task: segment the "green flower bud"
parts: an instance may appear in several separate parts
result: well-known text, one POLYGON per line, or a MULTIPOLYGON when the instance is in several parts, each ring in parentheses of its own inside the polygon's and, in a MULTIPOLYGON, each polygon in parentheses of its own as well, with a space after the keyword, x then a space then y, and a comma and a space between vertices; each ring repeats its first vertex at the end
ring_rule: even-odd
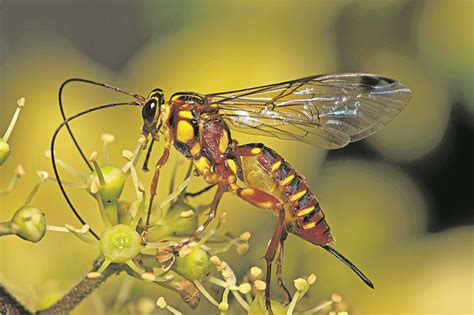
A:
MULTIPOLYGON (((258 315, 267 314, 265 302, 265 298, 263 292, 264 291, 257 291, 257 293, 252 303, 248 312, 248 315, 258 315)), ((283 307, 281 303, 277 301, 271 300, 272 310, 273 310, 273 314, 278 315, 286 315, 287 313, 287 308, 283 307)))
POLYGON ((46 222, 44 214, 39 210, 31 206, 24 206, 16 211, 10 222, 14 230, 16 235, 17 235, 25 240, 33 242, 37 242, 43 238, 46 232, 46 222))
POLYGON ((187 216, 183 216, 184 213, 194 209, 191 206, 182 201, 174 204, 172 206, 168 211, 164 219, 151 220, 151 226, 147 238, 150 241, 157 241, 170 236, 175 236, 180 237, 192 235, 196 229, 198 224, 198 219, 197 215, 187 216))
POLYGON ((100 240, 100 249, 105 258, 109 259, 112 263, 122 263, 133 259, 140 253, 140 243, 141 239, 139 234, 128 225, 120 224, 105 230, 102 234, 100 240))
MULTIPOLYGON (((101 183, 100 177, 95 170, 88 178, 86 183, 89 188, 93 181, 100 183, 99 189, 99 193, 103 201, 105 206, 106 203, 110 203, 117 200, 120 196, 123 190, 126 178, 126 174, 124 174, 120 168, 110 165, 104 165, 100 167, 100 172, 101 172, 106 183, 101 183)), ((90 188, 87 189, 91 194, 90 188)))
POLYGON ((4 164, 4 163, 7 159, 11 151, 9 145, 4 139, 0 138, 0 166, 4 164))
POLYGON ((176 272, 185 278, 189 280, 198 280, 208 276, 210 272, 210 262, 208 254, 199 247, 191 248, 189 253, 183 257, 177 257, 176 261, 172 268, 176 272))

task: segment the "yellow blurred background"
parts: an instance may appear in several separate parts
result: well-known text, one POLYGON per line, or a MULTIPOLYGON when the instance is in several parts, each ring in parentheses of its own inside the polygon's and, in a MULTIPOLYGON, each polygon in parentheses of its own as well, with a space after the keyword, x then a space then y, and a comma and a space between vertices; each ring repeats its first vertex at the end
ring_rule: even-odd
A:
MULTIPOLYGON (((285 247, 284 278, 290 285, 293 279, 313 272, 319 277, 309 295, 313 302, 326 299, 334 292, 341 294, 354 314, 473 314, 473 216, 474 44, 474 1, 216 1, 3 1, 0 6, 0 134, 7 127, 19 97, 25 96, 26 104, 10 140, 12 154, 0 171, 0 188, 6 187, 20 162, 28 172, 12 193, 0 198, 0 221, 8 220, 14 211, 21 206, 37 180, 36 170, 52 172, 49 160, 44 157, 53 132, 61 120, 57 102, 58 87, 67 78, 80 77, 108 83, 144 95, 154 87, 161 87, 168 96, 177 91, 216 92, 272 83, 320 73, 356 71, 378 73, 401 81, 413 91, 413 99, 399 117, 376 135, 331 153, 302 144, 264 138, 258 139, 277 151, 305 176, 319 199, 337 242, 335 247, 356 263, 375 282, 376 290, 370 290, 344 266, 322 250, 290 235, 285 247)), ((0 237, 0 281, 31 306, 65 292, 88 271, 97 251, 69 235, 49 232, 39 244, 31 244, 14 237, 0 237)), ((134 148, 142 124, 139 109, 117 108, 90 115, 73 123, 73 129, 86 154, 101 149, 100 135, 105 132, 113 133, 117 140, 111 145, 113 163, 122 166, 121 150, 134 148)), ((245 258, 230 253, 225 256, 240 276, 252 265, 263 265, 262 256, 276 220, 271 214, 251 207, 230 195, 225 197, 219 210, 228 212, 229 229, 237 234, 245 230, 252 232, 251 251, 245 258)), ((69 210, 56 184, 47 182, 34 199, 34 204, 45 212, 48 225, 79 224, 69 210)), ((92 87, 74 85, 65 92, 66 113, 71 114, 93 105, 123 100, 122 96, 92 87)), ((76 310, 74 314, 92 314, 112 300, 123 277, 110 281, 76 310)), ((94 201, 86 192, 70 188, 76 206, 94 228, 100 230, 100 222, 94 201)), ((56 148, 59 157, 81 172, 88 172, 64 132, 56 148)), ((178 306, 180 298, 156 286, 135 281, 130 300, 165 295, 178 306)), ((255 142, 255 137, 234 133, 240 143, 255 142)), ((171 174, 171 162, 162 173, 162 188, 171 174)), ((202 187, 202 180, 192 179, 192 190, 202 187)), ((197 309, 196 314, 205 314, 204 304, 197 309)), ((158 144, 152 160, 156 160, 159 150, 158 144)), ((177 159, 174 151, 170 161, 177 159)))

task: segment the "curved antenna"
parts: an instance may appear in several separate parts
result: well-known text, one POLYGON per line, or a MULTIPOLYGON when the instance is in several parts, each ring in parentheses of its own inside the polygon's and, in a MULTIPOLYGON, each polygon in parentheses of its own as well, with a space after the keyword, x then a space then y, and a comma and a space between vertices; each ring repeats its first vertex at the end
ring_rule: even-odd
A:
POLYGON ((326 246, 322 246, 322 247, 341 261, 355 272, 363 281, 366 284, 373 289, 375 288, 374 285, 364 273, 353 264, 350 260, 345 257, 339 252, 331 246, 325 245, 326 246))
MULTIPOLYGON (((54 173, 61 191, 69 206, 72 211, 78 220, 84 225, 86 222, 82 218, 75 208, 66 192, 61 180, 56 164, 54 147, 55 147, 56 138, 60 131, 64 126, 68 126, 69 122, 79 117, 92 112, 103 109, 112 107, 128 105, 131 106, 138 106, 142 105, 138 102, 134 101, 135 102, 123 102, 101 105, 88 109, 71 116, 67 118, 58 126, 53 135, 50 148, 51 152, 51 159, 54 173)), ((90 230, 91 234, 97 239, 100 237, 91 229, 90 230)))
MULTIPOLYGON (((59 101, 59 105, 62 117, 65 122, 67 119, 64 110, 62 99, 62 95, 64 87, 70 83, 74 82, 78 82, 92 85, 101 87, 112 90, 116 92, 124 94, 135 98, 138 102, 146 100, 141 95, 125 91, 119 88, 103 83, 97 82, 90 80, 79 78, 72 78, 63 82, 60 87, 58 95, 59 101)), ((82 150, 78 142, 73 134, 71 129, 68 123, 66 122, 66 127, 71 138, 73 142, 90 171, 93 170, 89 163, 89 162, 82 150)))

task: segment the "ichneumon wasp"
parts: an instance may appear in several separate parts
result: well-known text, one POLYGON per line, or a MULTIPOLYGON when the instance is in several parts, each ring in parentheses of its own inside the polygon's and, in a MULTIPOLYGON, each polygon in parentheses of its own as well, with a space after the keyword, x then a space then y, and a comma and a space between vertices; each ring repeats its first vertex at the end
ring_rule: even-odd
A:
MULTIPOLYGON (((372 282, 352 263, 330 245, 333 239, 318 201, 303 177, 279 154, 261 143, 239 144, 232 136, 231 129, 247 133, 298 141, 328 149, 337 149, 375 133, 389 122, 404 108, 411 98, 411 91, 395 80, 372 74, 358 73, 343 73, 307 77, 280 83, 220 93, 204 94, 189 92, 174 93, 167 102, 163 92, 160 88, 152 90, 147 98, 105 84, 83 79, 70 79, 62 84, 59 94, 60 106, 64 121, 53 136, 51 152, 54 153, 54 141, 59 130, 66 125, 75 144, 87 162, 69 127, 68 122, 87 113, 105 108, 126 105, 141 107, 143 121, 142 134, 151 140, 144 165, 145 171, 153 143, 159 140, 159 133, 163 134, 163 150, 155 168, 150 188, 151 192, 146 224, 147 226, 156 192, 161 168, 167 163, 172 145, 181 154, 192 161, 195 174, 203 178, 209 185, 203 192, 217 186, 207 219, 197 229, 191 238, 180 243, 174 247, 174 253, 197 238, 215 217, 222 196, 226 191, 259 208, 271 210, 278 218, 276 226, 264 257, 267 265, 266 276, 266 307, 271 315, 270 286, 272 264, 279 249, 277 260, 277 281, 287 300, 290 295, 281 280, 283 244, 289 232, 325 249, 349 267, 369 286, 374 288, 372 282), (133 101, 98 106, 67 118, 62 107, 62 92, 65 85, 74 81, 105 87, 132 97, 133 101)), ((60 187, 73 211, 83 223, 66 194, 59 179, 53 155, 53 165, 60 187)), ((145 227, 141 240, 145 243, 147 231, 145 227)))

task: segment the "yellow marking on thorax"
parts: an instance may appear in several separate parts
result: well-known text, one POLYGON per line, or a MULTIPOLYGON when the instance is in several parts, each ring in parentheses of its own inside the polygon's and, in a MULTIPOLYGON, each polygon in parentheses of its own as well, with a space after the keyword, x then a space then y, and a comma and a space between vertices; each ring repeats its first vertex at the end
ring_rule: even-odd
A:
POLYGON ((259 148, 255 148, 251 149, 251 154, 256 155, 260 153, 261 151, 261 149, 259 148))
POLYGON ((272 165, 271 169, 274 173, 277 169, 278 170, 282 163, 282 160, 280 160, 276 162, 272 165))
POLYGON ((235 175, 237 172, 237 167, 235 161, 231 159, 228 159, 226 160, 229 167, 235 175))
POLYGON ((310 229, 316 226, 316 222, 312 222, 310 223, 309 223, 303 226, 303 229, 308 230, 306 229, 310 229))
POLYGON ((303 216, 304 216, 309 213, 313 211, 316 208, 313 206, 306 208, 299 211, 298 211, 296 215, 300 217, 303 216))
POLYGON ((304 190, 302 191, 297 193, 293 195, 288 199, 292 202, 293 202, 298 200, 306 194, 306 190, 304 190))
POLYGON ((182 141, 180 142, 186 143, 194 138, 194 131, 193 127, 190 122, 182 120, 178 122, 177 127, 177 134, 176 136, 177 140, 182 141))
POLYGON ((226 151, 228 147, 228 143, 229 141, 227 133, 226 133, 223 129, 222 134, 219 140, 219 151, 222 153, 226 152, 226 151))
POLYGON ((281 182, 281 186, 285 186, 287 185, 294 179, 295 175, 293 174, 288 176, 281 182))
POLYGON ((194 119, 194 117, 191 111, 187 110, 183 110, 179 111, 179 117, 186 119, 194 119))
POLYGON ((192 156, 195 156, 199 154, 201 150, 201 147, 199 143, 197 142, 191 147, 190 152, 192 156))
POLYGON ((201 173, 205 172, 205 170, 209 171, 211 166, 210 167, 210 163, 208 159, 202 156, 199 159, 194 161, 194 164, 198 171, 201 173))

